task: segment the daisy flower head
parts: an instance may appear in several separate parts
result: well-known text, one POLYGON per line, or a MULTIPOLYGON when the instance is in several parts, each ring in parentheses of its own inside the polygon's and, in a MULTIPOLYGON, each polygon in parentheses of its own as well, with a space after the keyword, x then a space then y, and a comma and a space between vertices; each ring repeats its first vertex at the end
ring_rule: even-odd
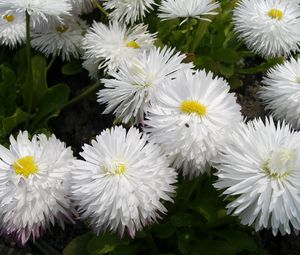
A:
POLYGON ((25 17, 24 13, 20 13, 12 12, 7 13, 0 10, 0 44, 3 45, 10 46, 8 47, 14 48, 18 45, 22 44, 25 40, 26 34, 26 30, 25 17))
POLYGON ((71 186, 71 171, 74 159, 70 148, 66 148, 64 143, 60 141, 53 135, 48 138, 43 134, 36 136, 35 134, 30 141, 28 137, 28 132, 19 133, 16 139, 10 135, 10 148, 8 149, 0 145, 0 201, 1 205, 0 212, 0 216, 1 234, 12 237, 18 242, 24 245, 31 236, 34 239, 38 238, 50 224, 54 225, 56 219, 63 228, 65 219, 72 221, 70 209, 71 207, 70 200, 68 196, 71 186))
POLYGON ((241 0, 233 12, 234 30, 239 34, 239 38, 245 41, 248 48, 264 57, 273 57, 285 55, 289 55, 291 52, 295 52, 299 50, 300 36, 299 25, 300 27, 300 9, 297 3, 289 0, 241 0))
POLYGON ((187 20, 189 17, 200 19, 211 21, 207 18, 202 17, 208 15, 217 15, 216 9, 221 6, 217 1, 211 0, 163 0, 159 8, 159 12, 158 16, 163 20, 173 19, 178 18, 185 18, 183 22, 187 20))
POLYGON ((126 26, 114 21, 107 26, 102 23, 94 23, 91 29, 87 32, 83 41, 83 47, 85 51, 85 58, 93 58, 101 61, 98 68, 105 68, 106 71, 113 71, 117 70, 120 64, 125 62, 145 50, 148 50, 154 46, 155 34, 150 34, 147 30, 147 26, 142 24, 137 25, 128 29, 127 30, 126 26))
POLYGON ((165 82, 156 95, 156 103, 150 109, 145 122, 146 126, 145 130, 150 134, 150 139, 161 146, 166 154, 174 161, 174 168, 181 168, 184 176, 195 177, 206 171, 211 161, 217 154, 218 148, 226 136, 226 132, 236 126, 242 119, 240 111, 240 107, 236 102, 234 94, 228 92, 230 88, 226 81, 217 77, 213 78, 213 74, 211 72, 187 70, 179 73, 176 78, 165 82))
POLYGON ((264 77, 262 82, 265 86, 262 87, 259 93, 260 97, 266 105, 266 109, 271 111, 271 112, 276 119, 286 120, 289 123, 295 128, 298 129, 300 128, 300 117, 299 119, 300 111, 300 60, 292 58, 290 61, 285 61, 282 65, 278 65, 274 68, 268 71, 267 75, 264 77))
POLYGON ((61 22, 54 20, 48 23, 44 22, 38 25, 34 29, 31 34, 32 38, 31 43, 33 48, 42 52, 48 57, 49 55, 60 56, 63 61, 69 61, 73 58, 78 59, 83 51, 81 47, 81 43, 83 38, 83 35, 87 28, 86 22, 75 16, 64 16, 61 22))
POLYGON ((69 0, 8 0, 0 0, 0 7, 11 11, 23 13, 27 12, 33 19, 33 23, 35 26, 35 21, 39 21, 41 19, 48 21, 48 17, 61 19, 60 18, 61 15, 69 15, 72 7, 69 0))
POLYGON ((73 178, 72 189, 73 199, 78 207, 83 219, 89 218, 91 226, 97 234, 107 230, 113 232, 119 231, 121 237, 126 229, 132 238, 135 236, 135 232, 139 230, 146 225, 160 218, 160 213, 166 213, 167 211, 162 201, 173 201, 171 197, 174 194, 177 175, 176 171, 168 166, 168 162, 164 155, 162 155, 158 146, 148 142, 146 136, 139 133, 138 129, 131 127, 128 132, 122 127, 113 127, 115 128, 105 130, 92 141, 92 145, 84 145, 81 155, 85 161, 77 161, 77 168, 73 172, 73 178))
POLYGON ((279 230, 282 235, 291 233, 291 225, 296 231, 300 231, 300 185, 299 181, 300 175, 300 133, 291 131, 289 126, 283 122, 279 122, 275 126, 273 118, 265 119, 265 124, 259 119, 243 124, 233 132, 228 134, 229 138, 216 160, 216 164, 218 180, 214 185, 217 189, 224 189, 223 194, 227 196, 233 196, 234 200, 227 205, 228 212, 239 217, 243 225, 254 225, 256 231, 266 228, 271 228, 275 236, 279 230))
POLYGON ((123 21, 128 24, 130 23, 132 24, 136 21, 142 19, 148 11, 153 9, 152 5, 156 2, 153 0, 105 0, 104 5, 105 9, 109 10, 113 10, 110 14, 110 18, 113 20, 123 21))
MULTIPOLYGON (((79 14, 77 15, 86 14, 92 12, 95 7, 93 3, 94 0, 70 0, 70 2, 72 6, 72 13, 79 14)), ((100 0, 95 0, 98 1, 100 0)))
POLYGON ((132 120, 135 124, 143 122, 145 112, 155 98, 155 93, 166 79, 173 79, 178 71, 192 68, 193 64, 185 64, 181 62, 185 59, 185 55, 178 53, 175 54, 175 49, 165 47, 162 49, 153 48, 148 52, 144 52, 133 60, 120 65, 119 70, 109 74, 113 77, 109 79, 102 79, 105 89, 100 90, 98 94, 98 103, 107 103, 107 107, 103 114, 114 112, 116 118, 122 120, 125 124, 132 120))

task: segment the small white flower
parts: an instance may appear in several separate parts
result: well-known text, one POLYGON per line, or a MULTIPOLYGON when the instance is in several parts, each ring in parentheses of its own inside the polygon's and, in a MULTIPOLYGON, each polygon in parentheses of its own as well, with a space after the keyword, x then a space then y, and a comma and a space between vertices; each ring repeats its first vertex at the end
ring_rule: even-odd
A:
POLYGON ((239 34, 239 38, 245 41, 248 48, 265 57, 272 57, 284 55, 288 55, 292 52, 298 52, 300 40, 300 33, 299 29, 300 25, 300 8, 295 2, 288 0, 280 0, 282 1, 274 0, 241 0, 238 4, 233 13, 234 27, 235 31, 239 34))
POLYGON ((85 50, 85 57, 100 60, 99 69, 104 68, 109 71, 117 70, 120 64, 128 61, 128 60, 144 50, 148 50, 153 47, 153 43, 155 39, 155 35, 151 34, 147 31, 147 26, 140 24, 131 28, 127 29, 125 25, 122 25, 116 22, 111 22, 108 27, 102 23, 98 23, 94 22, 93 26, 87 33, 83 42, 83 47, 85 50))
POLYGON ((110 14, 110 18, 113 19, 120 21, 124 21, 128 24, 129 23, 133 23, 138 20, 142 19, 145 15, 146 12, 153 9, 152 5, 156 2, 153 0, 105 0, 104 5, 104 7, 108 10, 112 9, 113 10, 110 14))
POLYGON ((262 82, 265 86, 261 88, 260 96, 266 105, 266 109, 270 110, 273 115, 278 119, 285 119, 289 123, 295 128, 300 129, 300 65, 300 61, 292 58, 290 61, 287 61, 283 64, 269 70, 267 74, 264 78, 262 82))
POLYGON ((193 64, 183 64, 182 62, 185 57, 186 56, 179 53, 174 54, 175 50, 165 47, 161 49, 152 48, 149 53, 145 52, 131 61, 120 65, 119 70, 109 74, 113 77, 110 79, 102 79, 105 89, 100 90, 98 94, 98 103, 107 103, 107 107, 104 112, 105 114, 114 111, 116 117, 126 123, 127 123, 131 120, 135 123, 139 123, 143 122, 145 112, 155 98, 155 94, 164 80, 174 78, 178 71, 192 68, 193 64))
POLYGON ((266 120, 266 124, 260 119, 242 125, 232 133, 227 134, 229 138, 216 160, 218 182, 213 185, 219 189, 226 189, 222 194, 232 196, 233 200, 227 206, 228 212, 239 217, 243 225, 254 225, 257 232, 264 228, 271 228, 275 236, 279 230, 283 235, 291 232, 291 226, 299 232, 300 228, 300 132, 295 132, 290 130, 289 126, 283 123, 278 123, 276 128, 272 118, 266 120))
POLYGON ((4 146, 0 145, 0 206, 0 220, 1 234, 13 237, 18 242, 24 245, 31 236, 34 239, 38 238, 45 230, 50 225, 54 225, 56 219, 63 228, 65 219, 72 220, 70 211, 71 205, 68 195, 71 187, 71 171, 74 159, 70 148, 66 148, 64 143, 60 142, 53 134, 49 139, 44 135, 33 136, 31 142, 28 138, 28 132, 20 132, 16 140, 11 135, 10 140, 10 148, 6 149, 4 146))
POLYGON ((83 57, 84 59, 84 61, 82 63, 82 67, 87 70, 90 78, 95 80, 99 79, 99 75, 100 73, 98 67, 100 63, 100 61, 95 58, 87 58, 83 57))
POLYGON ((208 15, 215 15, 219 14, 215 10, 220 6, 217 1, 209 0, 163 0, 159 8, 159 12, 158 16, 163 20, 173 19, 178 18, 185 18, 184 23, 189 17, 206 20, 211 21, 207 18, 202 17, 208 15))
POLYGON ((37 25, 31 34, 32 38, 31 45, 32 43, 32 47, 44 53, 47 57, 51 54, 55 56, 61 56, 63 61, 69 61, 73 58, 78 59, 83 51, 81 45, 83 35, 87 28, 86 22, 75 16, 72 17, 66 16, 62 18, 62 23, 54 20, 50 22, 37 25))
POLYGON ((150 133, 152 140, 160 145, 169 157, 174 160, 174 166, 178 168, 182 167, 183 175, 191 178, 199 175, 207 170, 207 166, 216 155, 220 144, 226 137, 226 132, 234 127, 242 120, 239 106, 233 94, 229 92, 230 86, 221 78, 213 78, 213 74, 209 72, 201 71, 194 72, 189 70, 179 73, 175 80, 166 81, 156 94, 156 103, 149 110, 148 118, 145 122, 148 126, 145 130, 150 133))
POLYGON ((16 47, 16 46, 21 44, 25 41, 26 33, 25 14, 23 13, 19 13, 11 12, 7 13, 0 10, 0 44, 8 46, 12 48, 16 47))
POLYGON ((81 155, 86 161, 77 161, 77 169, 73 171, 73 181, 72 190, 73 198, 80 211, 83 219, 89 218, 91 227, 97 234, 106 230, 114 232, 118 230, 121 236, 126 228, 131 237, 134 237, 136 231, 148 224, 160 218, 160 213, 166 213, 167 210, 161 201, 173 201, 171 197, 174 193, 175 189, 173 185, 176 181, 177 175, 174 169, 168 167, 168 162, 161 152, 158 146, 147 142, 146 137, 141 134, 137 129, 131 128, 127 134, 125 129, 121 127, 117 127, 104 131, 92 141, 92 145, 84 145, 81 155))
MULTIPOLYGON (((72 6, 72 13, 78 14, 80 15, 84 13, 90 13, 95 7, 93 3, 94 0, 70 0, 70 2, 72 6)), ((98 1, 100 0, 95 0, 98 1)))
POLYGON ((49 17, 53 18, 57 18, 59 19, 61 15, 68 15, 72 8, 68 0, 8 0, 0 0, 0 8, 3 8, 12 11, 24 13, 27 11, 29 15, 33 16, 33 21, 35 25, 35 20, 39 21, 40 17, 41 18, 47 21, 49 17))

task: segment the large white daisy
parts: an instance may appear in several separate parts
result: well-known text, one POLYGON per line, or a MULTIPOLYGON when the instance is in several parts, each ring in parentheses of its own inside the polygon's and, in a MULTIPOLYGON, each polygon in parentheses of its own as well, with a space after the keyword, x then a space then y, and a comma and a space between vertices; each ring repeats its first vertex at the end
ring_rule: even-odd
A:
POLYGON ((83 47, 85 50, 85 57, 96 59, 100 61, 99 69, 104 68, 109 71, 117 70, 120 64, 128 61, 128 59, 132 58, 144 50, 148 50, 153 47, 153 43, 155 39, 155 35, 151 34, 147 31, 147 26, 142 24, 137 25, 128 29, 127 29, 125 25, 122 25, 117 22, 112 22, 107 26, 102 23, 98 23, 94 22, 93 26, 87 33, 83 41, 83 47))
POLYGON ((162 87, 156 94, 156 103, 149 110, 148 118, 145 122, 148 126, 145 130, 149 133, 152 140, 160 145, 173 161, 176 168, 182 168, 183 175, 191 177, 197 176, 205 171, 213 158, 217 155, 219 144, 225 139, 227 131, 233 128, 242 120, 240 111, 240 107, 236 102, 234 94, 228 92, 230 88, 226 81, 221 78, 213 78, 213 74, 209 72, 201 71, 194 72, 189 70, 179 73, 175 79, 165 82, 162 87))
POLYGON ((228 212, 239 217, 244 225, 254 225, 256 231, 266 228, 271 228, 275 236, 279 230, 283 235, 291 232, 291 227, 298 231, 300 231, 300 133, 291 131, 288 125, 279 122, 276 126, 271 118, 266 120, 265 124, 259 119, 241 125, 236 131, 227 134, 229 138, 227 142, 216 159, 216 164, 218 180, 214 185, 216 188, 224 190, 223 194, 232 198, 231 202, 227 206, 228 212))
POLYGON ((208 18, 203 16, 212 15, 217 15, 216 9, 220 6, 218 2, 213 0, 163 0, 159 8, 159 12, 158 16, 163 20, 179 18, 185 18, 184 22, 188 18, 192 17, 193 18, 202 19, 210 21, 208 18))
POLYGON ((152 48, 149 53, 145 52, 128 62, 121 64, 118 71, 111 73, 112 78, 108 79, 102 79, 105 89, 100 90, 98 94, 98 103, 108 103, 104 113, 114 112, 117 118, 128 124, 130 120, 134 123, 139 123, 143 122, 145 112, 155 98, 156 91, 160 89, 160 85, 167 79, 171 79, 176 77, 176 72, 192 68, 193 64, 187 64, 181 63, 185 57, 185 55, 178 53, 175 54, 175 50, 165 47, 161 49, 152 48))
POLYGON ((13 11, 24 13, 27 11, 29 15, 30 15, 36 20, 42 19, 46 20, 50 17, 59 19, 61 15, 68 15, 72 8, 71 4, 70 4, 69 0, 13 0, 0 0, 0 7, 8 10, 13 11))
POLYGON ((299 29, 300 23, 300 9, 297 3, 289 0, 240 0, 233 13, 234 29, 239 35, 239 36, 246 44, 248 48, 265 57, 272 57, 284 55, 288 55, 292 52, 298 51, 300 42, 300 33, 299 29))
POLYGON ((92 141, 92 145, 85 145, 81 154, 85 161, 78 161, 76 165, 77 169, 73 171, 73 179, 72 192, 75 203, 79 208, 83 219, 89 218, 91 227, 97 234, 106 230, 114 232, 118 230, 121 236, 126 229, 133 238, 136 231, 141 229, 144 226, 160 218, 160 213, 166 213, 167 211, 162 201, 172 201, 171 197, 174 193, 177 174, 174 169, 168 167, 168 162, 165 157, 161 153, 160 148, 152 143, 148 143, 145 136, 140 133, 137 129, 132 128, 127 132, 123 127, 116 127, 104 131, 92 141))
POLYGON ((127 23, 133 23, 138 20, 142 19, 145 15, 145 13, 154 8, 151 6, 156 2, 153 0, 104 0, 104 7, 108 10, 113 10, 110 14, 110 18, 113 19, 121 21, 125 21, 127 23))
POLYGON ((63 228, 65 219, 71 219, 69 192, 71 180, 71 171, 74 159, 70 148, 66 148, 64 143, 61 142, 53 135, 48 138, 44 135, 33 136, 30 141, 27 132, 20 132, 16 140, 11 135, 10 140, 10 148, 8 149, 0 145, 0 206, 0 233, 4 235, 13 237, 17 241, 24 245, 31 236, 34 239, 38 238, 49 225, 54 225, 56 220, 63 228))
POLYGON ((262 99, 266 105, 266 109, 270 110, 273 115, 278 119, 285 120, 289 123, 293 125, 294 128, 300 128, 300 61, 292 58, 290 61, 286 61, 283 65, 278 65, 267 72, 267 75, 264 77, 262 82, 265 86, 262 87, 259 93, 262 99))
POLYGON ((25 15, 24 13, 20 13, 12 12, 6 13, 6 11, 0 9, 0 44, 8 46, 12 48, 16 47, 16 46, 21 44, 25 41, 26 33, 25 15))
POLYGON ((32 38, 31 43, 32 47, 44 53, 48 57, 49 55, 60 56, 63 61, 69 61, 73 58, 78 59, 81 55, 83 51, 81 45, 83 35, 87 28, 86 22, 75 16, 72 17, 68 16, 64 16, 61 22, 53 20, 49 23, 44 22, 40 24, 35 27, 31 34, 32 38))

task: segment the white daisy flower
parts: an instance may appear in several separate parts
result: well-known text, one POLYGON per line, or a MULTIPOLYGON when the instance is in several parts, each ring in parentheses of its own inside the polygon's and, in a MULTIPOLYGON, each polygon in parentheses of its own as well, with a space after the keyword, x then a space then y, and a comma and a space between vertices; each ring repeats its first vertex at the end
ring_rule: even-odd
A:
POLYGON ((61 19, 60 18, 61 15, 68 15, 71 10, 71 5, 68 0, 12 0, 0 0, 0 8, 3 8, 12 11, 24 13, 27 11, 29 15, 33 16, 33 22, 35 25, 35 20, 39 21, 40 17, 41 18, 47 21, 49 17, 61 19))
MULTIPOLYGON (((82 63, 82 67, 88 71, 88 74, 91 79, 97 80, 99 79, 99 75, 100 73, 98 67, 100 63, 100 61, 94 58, 86 58, 82 63)), ((83 58, 85 58, 84 56, 83 58)))
POLYGON ((88 27, 87 28, 86 22, 75 16, 72 17, 66 16, 62 18, 62 23, 58 21, 53 21, 37 25, 31 34, 32 38, 31 43, 32 47, 44 53, 47 57, 51 54, 55 56, 61 56, 63 61, 69 61, 73 58, 78 59, 81 55, 83 51, 81 45, 84 33, 88 27))
POLYGON ((132 128, 126 133, 125 129, 121 127, 115 127, 110 130, 108 129, 104 131, 92 141, 92 145, 84 145, 81 155, 86 161, 77 161, 77 169, 73 171, 73 179, 72 192, 75 203, 79 208, 82 213, 82 219, 89 218, 91 226, 97 234, 103 231, 118 231, 122 236, 126 228, 132 238, 136 232, 146 225, 160 218, 160 213, 166 213, 167 210, 163 204, 163 200, 168 201, 173 201, 171 197, 174 193, 175 189, 173 185, 176 181, 177 175, 175 170, 168 167, 168 162, 161 152, 158 146, 147 142, 147 138, 139 132, 136 128, 132 128))
POLYGON ((285 120, 299 130, 300 126, 300 70, 300 60, 291 59, 290 61, 287 61, 283 64, 269 70, 267 74, 264 78, 262 82, 265 86, 262 87, 259 93, 260 96, 266 105, 266 109, 270 110, 273 115, 278 119, 285 120))
POLYGON ((156 2, 153 0, 105 0, 104 5, 105 9, 109 10, 113 10, 110 14, 110 18, 113 19, 120 21, 124 21, 128 24, 129 23, 133 23, 138 20, 142 19, 148 11, 153 9, 153 4, 156 2))
MULTIPOLYGON (((80 15, 84 13, 88 13, 92 12, 95 7, 93 3, 94 0, 70 0, 70 2, 72 6, 72 13, 78 14, 80 15)), ((100 0, 95 0, 98 1, 100 0)))
POLYGON ((159 8, 159 12, 158 16, 163 20, 173 19, 178 18, 185 18, 182 23, 186 21, 189 17, 206 20, 211 21, 207 18, 202 17, 208 15, 216 15, 219 13, 215 11, 221 5, 217 1, 211 0, 163 0, 159 8))
POLYGON ((282 1, 274 0, 241 0, 238 4, 233 13, 234 27, 235 31, 239 34, 239 38, 245 41, 248 48, 265 57, 272 57, 284 55, 288 55, 292 52, 295 52, 299 50, 300 37, 300 33, 299 29, 300 25, 300 8, 295 2, 288 0, 280 0, 282 1))
POLYGON ((271 117, 270 120, 266 119, 266 124, 260 119, 241 125, 237 130, 232 133, 227 134, 229 138, 226 144, 219 155, 216 162, 218 181, 213 185, 219 189, 225 189, 223 193, 228 196, 233 196, 233 201, 227 205, 228 212, 239 217, 243 225, 254 225, 256 231, 266 228, 271 228, 275 236, 279 230, 283 235, 291 232, 291 226, 296 230, 300 230, 300 132, 295 132, 290 130, 289 126, 284 123, 278 123, 277 128, 271 117))
POLYGON ((100 61, 99 69, 104 68, 109 71, 113 71, 117 70, 120 64, 126 62, 131 58, 135 56, 139 53, 154 47, 153 44, 156 35, 148 33, 146 25, 140 24, 131 28, 127 29, 125 25, 122 25, 116 22, 111 22, 108 27, 102 23, 98 23, 94 22, 93 26, 87 33, 83 42, 83 47, 85 50, 85 57, 96 59, 100 61))
POLYGON ((26 33, 26 28, 25 17, 24 13, 17 13, 13 12, 7 13, 0 10, 0 44, 8 46, 12 48, 16 47, 16 46, 21 44, 25 41, 26 33))
POLYGON ((174 54, 175 50, 165 47, 161 49, 152 48, 149 53, 144 52, 139 56, 128 62, 120 65, 119 70, 109 74, 113 77, 110 79, 101 79, 106 88, 99 91, 98 96, 98 103, 107 103, 107 107, 104 112, 105 114, 113 112, 117 118, 127 123, 131 120, 135 123, 142 123, 144 119, 144 114, 155 98, 155 94, 165 79, 170 79, 175 77, 177 72, 181 70, 193 68, 193 64, 183 64, 182 62, 186 56, 179 53, 174 54))
POLYGON ((19 132, 16 141, 12 135, 10 138, 10 148, 6 149, 4 146, 0 145, 0 206, 0 224, 1 228, 0 233, 4 235, 13 237, 18 242, 24 245, 31 236, 34 239, 38 238, 45 230, 50 225, 54 225, 56 219, 63 228, 65 218, 72 221, 70 209, 71 205, 68 196, 71 183, 71 170, 74 159, 70 148, 66 148, 64 143, 60 142, 54 135, 48 138, 44 134, 32 137, 31 142, 28 138, 28 132, 19 132))
POLYGON ((202 71, 195 72, 188 70, 178 74, 175 80, 166 81, 156 94, 156 104, 149 109, 149 113, 145 122, 148 127, 144 129, 150 133, 151 139, 162 147, 167 155, 174 160, 174 164, 175 168, 182 168, 183 175, 191 178, 199 175, 207 170, 207 166, 217 154, 219 144, 225 139, 227 131, 233 128, 242 120, 240 109, 233 94, 229 92, 230 86, 221 78, 213 78, 213 74, 202 71))

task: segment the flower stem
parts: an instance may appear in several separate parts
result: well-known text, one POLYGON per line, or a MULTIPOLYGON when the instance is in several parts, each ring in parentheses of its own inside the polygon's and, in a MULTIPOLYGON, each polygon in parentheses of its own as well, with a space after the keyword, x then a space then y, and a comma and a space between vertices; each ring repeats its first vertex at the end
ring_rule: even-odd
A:
POLYGON ((93 94, 99 89, 101 85, 100 81, 97 81, 97 82, 90 86, 86 89, 80 94, 71 100, 66 103, 63 108, 64 109, 68 108, 75 105, 84 99, 93 94))
POLYGON ((99 0, 92 0, 93 2, 100 11, 107 17, 109 16, 109 14, 102 6, 98 1, 99 0))
MULTIPOLYGON (((33 74, 31 56, 31 52, 30 33, 30 16, 28 12, 26 10, 26 48, 27 66, 27 78, 26 83, 32 84, 33 82, 33 74)), ((33 91, 30 91, 29 95, 28 106, 27 111, 29 115, 30 116, 32 109, 33 91)), ((30 118, 28 118, 26 122, 25 126, 26 130, 28 127, 30 118)))

